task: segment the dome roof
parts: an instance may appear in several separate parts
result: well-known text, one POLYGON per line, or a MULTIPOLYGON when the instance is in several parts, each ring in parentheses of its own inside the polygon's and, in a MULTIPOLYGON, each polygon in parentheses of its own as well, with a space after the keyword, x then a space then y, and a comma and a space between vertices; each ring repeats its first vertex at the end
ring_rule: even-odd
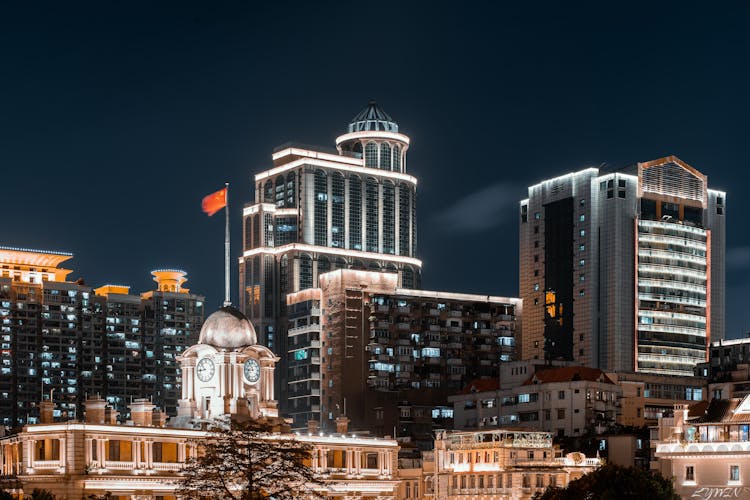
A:
POLYGON ((233 349, 257 344, 257 337, 254 328, 248 319, 237 309, 229 306, 225 306, 210 315, 205 321, 202 326, 198 342, 200 344, 207 344, 219 348, 233 349))
POLYGON ((348 127, 348 133, 363 131, 377 131, 398 132, 398 124, 385 112, 380 108, 374 100, 370 100, 367 107, 353 118, 348 127))

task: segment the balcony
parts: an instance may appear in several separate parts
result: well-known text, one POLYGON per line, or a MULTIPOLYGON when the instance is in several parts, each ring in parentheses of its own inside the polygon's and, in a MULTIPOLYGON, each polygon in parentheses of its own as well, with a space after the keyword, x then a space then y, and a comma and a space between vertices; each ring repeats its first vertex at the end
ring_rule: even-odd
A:
POLYGON ((185 463, 159 462, 155 462, 151 464, 153 469, 159 471, 179 471, 184 467, 185 463))

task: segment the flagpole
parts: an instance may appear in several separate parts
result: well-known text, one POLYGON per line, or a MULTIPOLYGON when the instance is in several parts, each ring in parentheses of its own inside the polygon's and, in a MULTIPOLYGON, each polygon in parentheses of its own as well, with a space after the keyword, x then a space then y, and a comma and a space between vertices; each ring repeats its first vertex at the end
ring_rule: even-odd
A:
POLYGON ((226 218, 225 225, 225 296, 224 305, 225 307, 231 305, 230 296, 230 240, 229 217, 229 183, 225 181, 225 220, 226 218))

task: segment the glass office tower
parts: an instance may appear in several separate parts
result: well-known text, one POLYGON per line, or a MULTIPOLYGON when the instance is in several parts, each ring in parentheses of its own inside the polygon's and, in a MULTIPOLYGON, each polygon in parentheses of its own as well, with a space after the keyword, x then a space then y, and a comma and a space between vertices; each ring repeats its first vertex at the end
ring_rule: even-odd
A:
MULTIPOLYGON (((406 155, 410 142, 409 137, 399 132, 398 124, 372 100, 349 124, 347 132, 336 139, 336 149, 290 144, 277 148, 272 156, 273 166, 255 176, 255 202, 243 208, 243 254, 240 260, 240 308, 253 323, 260 341, 282 357, 286 351, 286 294, 318 286, 318 275, 336 269, 356 269, 397 273, 400 285, 407 288, 420 288, 421 261, 416 258, 417 235, 416 214, 416 178, 408 174, 406 155)), ((284 378, 287 366, 281 366, 276 375, 284 378)), ((279 379, 276 387, 287 387, 286 380, 279 379)), ((286 397, 277 398, 283 403, 286 397)))

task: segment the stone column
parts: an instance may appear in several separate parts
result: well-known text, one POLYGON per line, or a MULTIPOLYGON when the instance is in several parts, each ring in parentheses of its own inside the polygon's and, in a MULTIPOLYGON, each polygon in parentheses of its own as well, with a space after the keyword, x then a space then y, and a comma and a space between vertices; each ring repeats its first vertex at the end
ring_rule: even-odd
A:
POLYGON ((83 465, 87 466, 93 462, 92 451, 92 445, 93 439, 89 437, 85 438, 85 444, 84 449, 85 453, 84 456, 85 464, 83 465))
POLYGON ((133 468, 138 469, 141 463, 141 441, 137 439, 132 440, 133 454, 133 468))
POLYGON ((326 470, 328 466, 327 461, 327 451, 329 451, 325 448, 321 448, 321 468, 326 470))
POLYGON ((153 461, 153 441, 149 439, 145 441, 145 451, 146 455, 145 459, 146 463, 146 469, 152 469, 153 461))
POLYGON ((107 459, 106 450, 107 445, 108 447, 108 440, 99 438, 97 441, 99 453, 98 452, 99 458, 100 467, 105 468, 107 459))
POLYGON ((26 458, 25 462, 28 468, 33 468, 33 459, 35 440, 30 439, 25 441, 26 453, 25 452, 26 458))
POLYGON ((67 463, 67 440, 64 436, 59 439, 59 464, 60 468, 65 468, 67 463))

